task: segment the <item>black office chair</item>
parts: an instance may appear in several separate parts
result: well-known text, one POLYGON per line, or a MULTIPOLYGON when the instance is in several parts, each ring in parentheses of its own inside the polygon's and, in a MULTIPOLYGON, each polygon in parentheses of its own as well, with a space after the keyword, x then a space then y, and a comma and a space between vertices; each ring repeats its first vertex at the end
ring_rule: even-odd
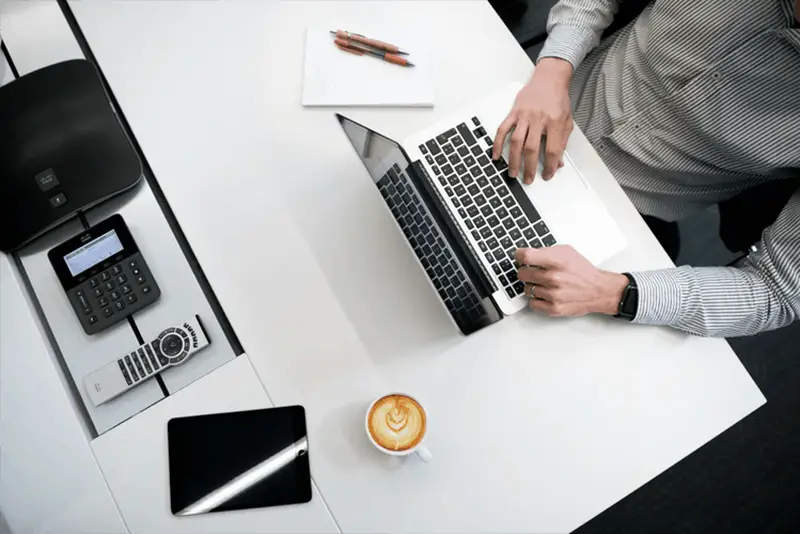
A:
POLYGON ((732 253, 747 253, 750 247, 760 240, 763 232, 766 228, 773 224, 793 194, 800 189, 800 176, 793 178, 771 182, 753 187, 719 204, 720 222, 719 235, 724 244, 732 253))

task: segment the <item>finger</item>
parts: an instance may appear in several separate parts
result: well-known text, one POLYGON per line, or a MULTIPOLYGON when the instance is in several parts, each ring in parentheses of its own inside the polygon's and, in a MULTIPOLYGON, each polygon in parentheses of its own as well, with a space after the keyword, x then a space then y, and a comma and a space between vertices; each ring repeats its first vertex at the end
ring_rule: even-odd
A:
POLYGON ((512 178, 516 178, 518 174, 521 163, 521 160, 526 138, 528 134, 529 125, 527 121, 521 121, 516 124, 514 131, 511 136, 511 140, 509 158, 509 176, 512 178))
POLYGON ((525 163, 524 184, 531 184, 533 181, 538 168, 539 154, 541 143, 542 130, 540 126, 536 125, 530 127, 525 145, 525 163))
POLYGON ((513 112, 508 115, 508 116, 503 122, 498 129, 494 140, 492 157, 495 161, 501 157, 503 145, 507 136, 516 123, 517 121, 517 114, 513 112))
POLYGON ((544 169, 542 175, 545 180, 551 179, 559 167, 567 142, 568 132, 560 128, 548 129, 544 160, 544 169))
POLYGON ((554 300, 551 290, 541 285, 535 284, 526 284, 524 289, 525 295, 529 297, 529 298, 543 300, 553 302, 554 300))
POLYGON ((563 157, 562 157, 559 162, 558 167, 563 169, 564 165, 563 157))
POLYGON ((560 255, 557 248, 550 247, 538 249, 529 248, 517 249, 515 253, 515 259, 519 265, 541 267, 547 269, 561 267, 560 255))
POLYGON ((551 301, 536 299, 531 299, 529 303, 530 308, 537 311, 550 315, 554 315, 554 305, 551 301))
POLYGON ((537 267, 521 266, 517 274, 519 280, 527 284, 534 284, 542 286, 547 286, 551 285, 552 273, 548 274, 546 270, 537 267))

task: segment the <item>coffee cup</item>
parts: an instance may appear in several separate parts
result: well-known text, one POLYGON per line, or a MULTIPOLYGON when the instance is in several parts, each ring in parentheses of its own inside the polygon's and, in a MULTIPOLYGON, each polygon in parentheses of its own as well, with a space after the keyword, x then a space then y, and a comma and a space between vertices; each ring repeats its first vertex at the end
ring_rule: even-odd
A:
POLYGON ((367 411, 365 421, 365 428, 368 438, 377 449, 388 455, 399 457, 416 454, 425 462, 432 460, 432 453, 422 444, 429 423, 427 413, 418 400, 409 395, 401 393, 393 393, 376 398, 370 405, 367 411))

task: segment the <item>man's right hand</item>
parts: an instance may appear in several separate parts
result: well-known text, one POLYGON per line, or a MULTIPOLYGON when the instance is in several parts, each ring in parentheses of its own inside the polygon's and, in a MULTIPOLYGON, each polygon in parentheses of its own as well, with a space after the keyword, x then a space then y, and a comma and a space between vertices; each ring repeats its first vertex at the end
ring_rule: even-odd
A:
POLYGON ((573 71, 572 63, 558 58, 543 58, 539 62, 531 79, 517 95, 513 108, 498 130, 494 142, 493 159, 498 159, 501 155, 506 136, 513 130, 511 137, 509 164, 509 176, 514 178, 518 175, 524 153, 525 169, 523 183, 531 184, 537 171, 542 135, 547 137, 543 177, 546 181, 551 178, 559 167, 563 165, 561 161, 573 124, 568 90, 573 71))

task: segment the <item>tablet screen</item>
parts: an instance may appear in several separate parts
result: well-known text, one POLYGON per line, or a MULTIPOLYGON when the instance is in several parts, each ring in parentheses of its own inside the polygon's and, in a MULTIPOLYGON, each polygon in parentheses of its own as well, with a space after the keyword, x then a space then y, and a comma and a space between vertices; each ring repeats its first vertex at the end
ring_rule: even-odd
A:
POLYGON ((304 409, 300 406, 204 415, 171 419, 168 423, 168 440, 171 508, 174 515, 188 515, 310 502, 311 496, 310 473, 304 409))

